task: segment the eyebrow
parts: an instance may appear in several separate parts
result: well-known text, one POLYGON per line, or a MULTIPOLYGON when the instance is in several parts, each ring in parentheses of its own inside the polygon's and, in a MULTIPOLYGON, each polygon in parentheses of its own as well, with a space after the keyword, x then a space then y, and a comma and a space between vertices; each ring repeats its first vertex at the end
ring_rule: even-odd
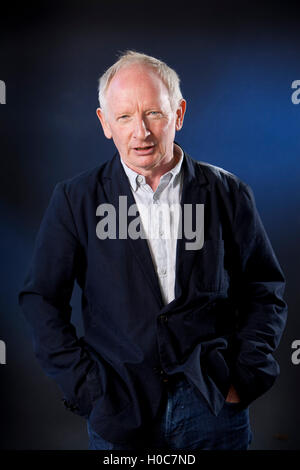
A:
MULTIPOLYGON (((163 112, 163 109, 157 105, 153 105, 151 106, 147 106, 147 107, 144 112, 153 111, 153 110, 163 112)), ((124 110, 117 111, 115 114, 117 116, 118 116, 129 114, 133 114, 131 113, 133 112, 128 109, 124 108, 124 110)))

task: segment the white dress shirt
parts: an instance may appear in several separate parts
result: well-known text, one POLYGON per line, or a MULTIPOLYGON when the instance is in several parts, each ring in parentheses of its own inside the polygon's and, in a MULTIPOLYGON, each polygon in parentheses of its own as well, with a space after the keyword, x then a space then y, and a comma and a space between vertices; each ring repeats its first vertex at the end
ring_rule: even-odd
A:
POLYGON ((157 273, 162 296, 164 304, 171 302, 175 297, 176 255, 177 240, 179 217, 176 211, 180 203, 182 189, 183 175, 182 163, 183 159, 183 150, 175 144, 174 145, 180 153, 180 159, 176 165, 169 171, 161 176, 159 184, 155 191, 147 184, 144 176, 139 174, 127 166, 121 158, 121 162, 128 178, 135 201, 140 215, 142 226, 147 240, 153 263, 157 273))

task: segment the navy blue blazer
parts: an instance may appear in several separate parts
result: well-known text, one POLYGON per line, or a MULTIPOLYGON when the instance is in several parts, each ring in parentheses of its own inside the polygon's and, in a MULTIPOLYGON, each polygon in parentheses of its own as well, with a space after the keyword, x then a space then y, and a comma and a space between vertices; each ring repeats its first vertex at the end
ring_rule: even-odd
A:
MULTIPOLYGON (((119 443, 130 443, 143 437, 156 416, 169 378, 184 375, 205 398, 212 412, 217 415, 223 406, 230 384, 234 385, 245 407, 270 388, 279 372, 279 365, 272 355, 278 345, 286 323, 287 307, 283 297, 285 279, 256 209, 252 190, 236 176, 218 167, 194 160, 185 153, 183 163, 184 177, 181 204, 204 204, 204 244, 201 250, 186 250, 185 234, 177 241, 175 299, 164 307, 157 277, 146 239, 99 239, 95 228, 100 219, 95 213, 100 203, 111 203, 117 208, 120 195, 127 196, 128 205, 136 203, 118 153, 114 157, 100 166, 57 184, 43 218, 36 240, 32 262, 19 296, 19 302, 32 328, 35 354, 47 375, 53 378, 62 390, 66 408, 90 420, 92 428, 108 441, 119 443), (84 336, 79 339, 71 319, 70 300, 75 280, 82 290, 82 309, 84 336)), ((134 217, 128 217, 129 224, 134 217)))

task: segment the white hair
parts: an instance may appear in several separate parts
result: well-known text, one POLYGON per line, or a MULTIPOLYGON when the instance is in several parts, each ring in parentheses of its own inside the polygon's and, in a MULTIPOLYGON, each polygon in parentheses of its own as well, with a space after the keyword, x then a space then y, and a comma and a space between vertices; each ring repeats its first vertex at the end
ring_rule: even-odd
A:
POLYGON ((158 59, 148 55, 131 50, 128 50, 120 56, 117 62, 107 69, 99 79, 98 96, 100 106, 103 110, 106 104, 105 95, 109 85, 114 75, 122 68, 135 64, 139 64, 149 66, 155 71, 165 84, 169 92, 171 108, 176 109, 179 103, 182 98, 182 94, 180 88, 180 80, 178 74, 164 62, 158 59))

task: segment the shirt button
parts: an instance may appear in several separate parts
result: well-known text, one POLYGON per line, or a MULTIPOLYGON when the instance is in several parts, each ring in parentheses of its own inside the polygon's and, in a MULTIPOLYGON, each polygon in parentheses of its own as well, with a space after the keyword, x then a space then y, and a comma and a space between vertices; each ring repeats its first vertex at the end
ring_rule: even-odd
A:
POLYGON ((159 272, 160 275, 166 275, 167 270, 164 268, 162 268, 159 272))
POLYGON ((138 175, 137 178, 138 183, 140 183, 141 184, 144 180, 142 175, 138 175))

